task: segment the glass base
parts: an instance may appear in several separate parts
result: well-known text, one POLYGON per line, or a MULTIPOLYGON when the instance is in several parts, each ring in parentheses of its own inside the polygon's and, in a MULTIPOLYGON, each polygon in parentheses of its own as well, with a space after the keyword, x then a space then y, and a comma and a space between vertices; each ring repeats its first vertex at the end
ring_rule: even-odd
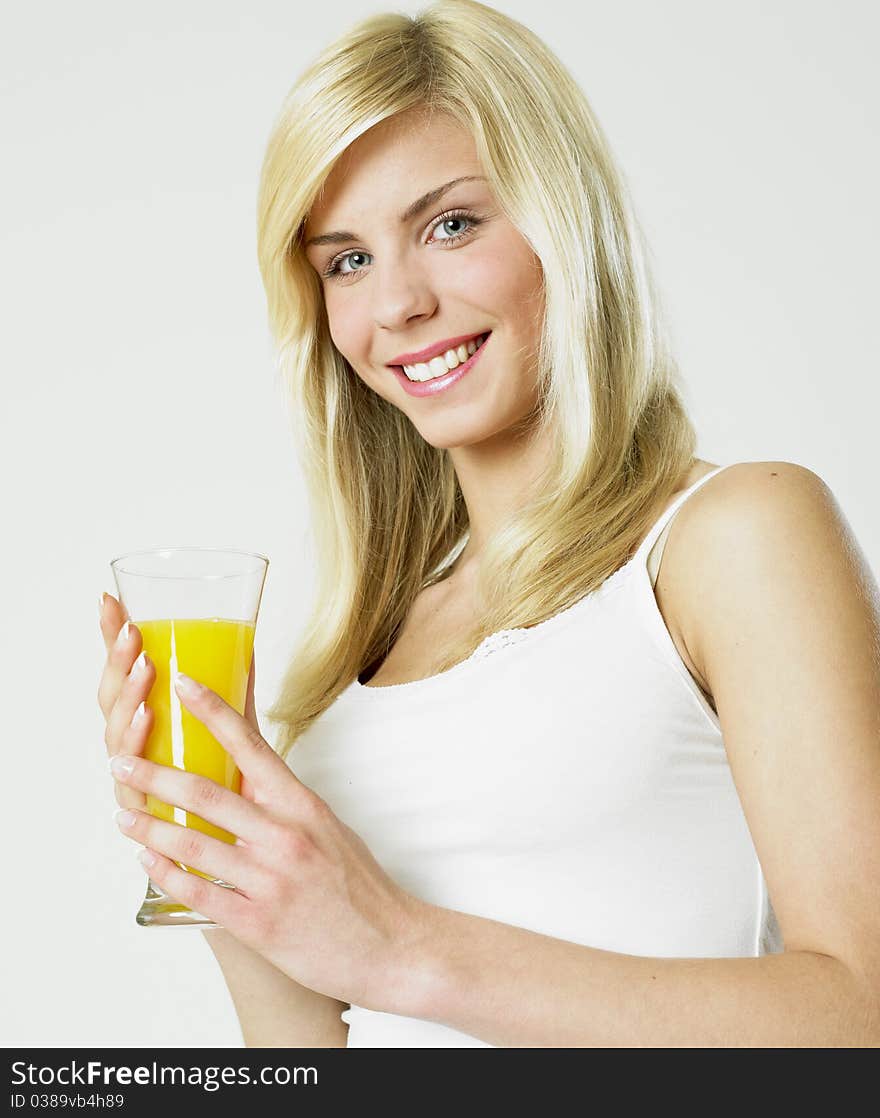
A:
MULTIPOLYGON (((136 918, 137 925, 144 927, 167 927, 178 926, 183 927, 216 928, 222 927, 214 921, 196 912, 185 905, 167 895, 149 879, 146 894, 136 918)), ((219 880, 214 883, 227 888, 235 888, 219 880)))

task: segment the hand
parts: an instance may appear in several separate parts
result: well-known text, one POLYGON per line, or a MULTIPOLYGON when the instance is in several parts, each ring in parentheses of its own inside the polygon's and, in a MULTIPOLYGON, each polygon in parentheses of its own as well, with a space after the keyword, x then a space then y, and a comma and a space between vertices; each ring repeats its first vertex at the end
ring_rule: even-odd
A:
MULTIPOLYGON (((154 719, 153 711, 145 704, 143 720, 132 726, 132 719, 141 702, 146 700, 156 679, 155 668, 147 656, 143 654, 143 671, 131 671, 143 648, 142 636, 134 624, 129 621, 128 629, 123 632, 126 615, 120 603, 111 595, 105 593, 99 617, 99 624, 107 655, 97 694, 98 703, 106 721, 104 740, 109 755, 133 755, 142 753, 154 719)), ((116 783, 114 789, 117 802, 124 808, 144 808, 146 796, 136 789, 116 783)))
POLYGON ((339 1000, 388 1012, 393 990, 400 988, 429 906, 401 889, 378 864, 361 838, 332 812, 326 802, 299 780, 261 735, 258 728, 207 687, 191 698, 178 685, 177 692, 186 707, 228 752, 243 775, 241 796, 209 779, 133 756, 125 758, 130 771, 120 773, 116 757, 113 774, 128 787, 184 809, 238 837, 233 844, 137 810, 120 827, 156 858, 148 867, 150 879, 168 895, 213 920, 300 984, 339 1000), (178 862, 236 887, 231 890, 181 868, 178 862))

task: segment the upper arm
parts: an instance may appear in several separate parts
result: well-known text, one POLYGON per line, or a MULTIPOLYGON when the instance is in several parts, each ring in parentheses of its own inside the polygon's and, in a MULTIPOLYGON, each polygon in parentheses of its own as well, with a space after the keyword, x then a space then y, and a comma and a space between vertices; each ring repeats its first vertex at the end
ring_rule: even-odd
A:
POLYGON ((731 770, 788 950, 808 950, 837 957, 868 983, 880 1000, 880 590, 845 518, 827 484, 808 469, 786 462, 736 464, 693 495, 694 509, 679 534, 687 608, 679 620, 689 648, 714 697, 731 770))

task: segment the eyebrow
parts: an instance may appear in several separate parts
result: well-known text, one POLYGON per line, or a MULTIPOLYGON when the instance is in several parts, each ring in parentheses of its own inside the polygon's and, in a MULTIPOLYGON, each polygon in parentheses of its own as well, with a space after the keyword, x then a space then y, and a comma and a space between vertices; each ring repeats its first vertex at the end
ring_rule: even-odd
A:
MULTIPOLYGON (((431 190, 412 203, 400 217, 401 224, 405 224, 440 199, 446 192, 459 183, 471 181, 485 180, 485 176, 471 175, 456 178, 431 190)), ((303 247, 307 248, 312 245, 320 245, 345 243, 359 239, 357 234, 347 231, 336 231, 318 235, 308 239, 303 247)))

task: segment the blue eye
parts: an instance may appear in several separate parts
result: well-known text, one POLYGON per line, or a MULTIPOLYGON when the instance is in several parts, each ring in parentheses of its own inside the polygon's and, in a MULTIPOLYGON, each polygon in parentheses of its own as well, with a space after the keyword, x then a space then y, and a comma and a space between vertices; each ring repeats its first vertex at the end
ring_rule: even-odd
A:
MULTIPOLYGON (((456 243, 470 236, 482 220, 469 211, 457 210, 441 215, 432 226, 432 230, 449 222, 465 220, 469 226, 465 231, 441 238, 440 243, 446 246, 456 243)), ((340 264, 352 258, 368 256, 370 255, 359 250, 350 250, 334 258, 323 272, 322 276, 342 278, 355 275, 364 269, 358 268, 353 271, 340 271, 340 264)))

